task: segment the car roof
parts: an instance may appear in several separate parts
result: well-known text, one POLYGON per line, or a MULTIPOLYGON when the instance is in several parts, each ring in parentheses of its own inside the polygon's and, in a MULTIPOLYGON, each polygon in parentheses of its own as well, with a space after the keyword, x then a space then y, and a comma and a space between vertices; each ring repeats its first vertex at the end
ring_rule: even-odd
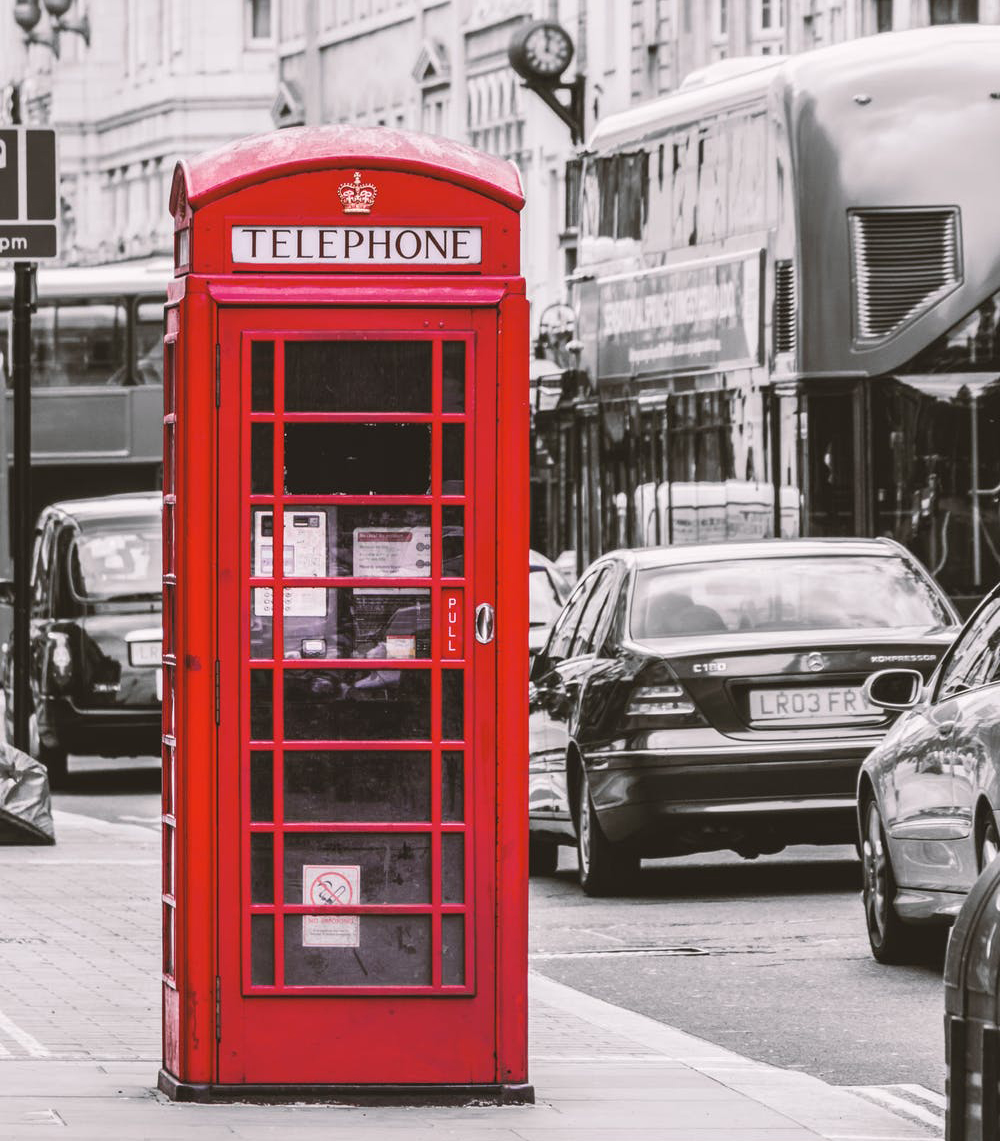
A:
POLYGON ((898 544, 888 539, 840 538, 815 538, 811 539, 778 539, 696 544, 666 547, 626 549, 612 552, 605 558, 618 558, 639 569, 711 562, 725 562, 740 559, 802 558, 828 555, 855 556, 908 557, 908 553, 898 544))
POLYGON ((59 501, 48 506, 42 513, 43 518, 51 514, 58 514, 70 517, 84 528, 104 522, 151 518, 158 519, 162 506, 162 492, 145 492, 141 493, 128 493, 85 499, 59 501))

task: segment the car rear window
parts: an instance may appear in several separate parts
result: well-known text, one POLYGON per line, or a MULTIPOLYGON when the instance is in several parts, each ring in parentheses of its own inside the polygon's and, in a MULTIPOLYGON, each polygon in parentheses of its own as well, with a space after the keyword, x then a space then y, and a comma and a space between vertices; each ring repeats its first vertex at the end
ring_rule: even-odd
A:
POLYGON ((69 574, 72 591, 80 600, 136 600, 160 596, 162 589, 162 541, 160 528, 154 523, 142 523, 107 531, 82 533, 76 537, 69 551, 69 574))
POLYGON ((749 631, 917 627, 950 625, 950 616, 931 586, 903 558, 871 556, 816 556, 749 559, 646 569, 637 574, 630 624, 631 635, 636 639, 749 631))

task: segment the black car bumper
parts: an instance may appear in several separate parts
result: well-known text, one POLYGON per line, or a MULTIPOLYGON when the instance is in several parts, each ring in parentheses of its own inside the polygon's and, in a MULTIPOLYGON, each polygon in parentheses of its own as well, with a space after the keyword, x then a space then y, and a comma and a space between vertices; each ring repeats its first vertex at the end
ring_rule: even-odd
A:
POLYGON ((856 830, 854 811, 857 776, 861 763, 882 736, 857 736, 834 740, 748 742, 729 740, 722 744, 637 751, 594 752, 587 757, 588 779, 601 827, 610 841, 626 844, 651 857, 732 847, 749 852, 776 850, 790 843, 845 843, 853 841, 856 830))
POLYGON ((79 708, 70 699, 50 698, 45 701, 39 717, 39 733, 42 743, 49 748, 58 748, 72 754, 115 756, 159 755, 161 748, 161 707, 127 708, 79 708))

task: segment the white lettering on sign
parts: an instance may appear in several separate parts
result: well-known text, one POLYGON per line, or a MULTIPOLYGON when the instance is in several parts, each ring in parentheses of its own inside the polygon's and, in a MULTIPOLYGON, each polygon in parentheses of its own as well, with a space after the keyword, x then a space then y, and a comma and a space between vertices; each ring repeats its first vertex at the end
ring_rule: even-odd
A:
POLYGON ((232 227, 232 257, 235 264, 296 264, 300 263, 392 265, 478 265, 482 259, 482 230, 478 227, 363 227, 325 226, 253 226, 237 225, 232 227))

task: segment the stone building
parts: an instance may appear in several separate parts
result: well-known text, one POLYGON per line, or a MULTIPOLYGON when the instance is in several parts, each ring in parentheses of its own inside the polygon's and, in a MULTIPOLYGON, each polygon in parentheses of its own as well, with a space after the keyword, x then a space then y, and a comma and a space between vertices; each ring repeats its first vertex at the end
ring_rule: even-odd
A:
POLYGON ((52 27, 43 9, 33 35, 50 43, 26 43, 7 6, 0 23, 0 84, 20 84, 22 111, 25 122, 53 125, 59 132, 63 260, 69 263, 96 263, 172 252, 172 226, 166 206, 173 167, 178 157, 224 144, 236 137, 269 129, 276 86, 275 43, 271 0, 214 0, 209 6, 197 0, 77 0, 66 17, 75 22, 86 16, 90 26, 89 46, 80 35, 64 32, 58 35, 58 59, 51 47, 52 27))

